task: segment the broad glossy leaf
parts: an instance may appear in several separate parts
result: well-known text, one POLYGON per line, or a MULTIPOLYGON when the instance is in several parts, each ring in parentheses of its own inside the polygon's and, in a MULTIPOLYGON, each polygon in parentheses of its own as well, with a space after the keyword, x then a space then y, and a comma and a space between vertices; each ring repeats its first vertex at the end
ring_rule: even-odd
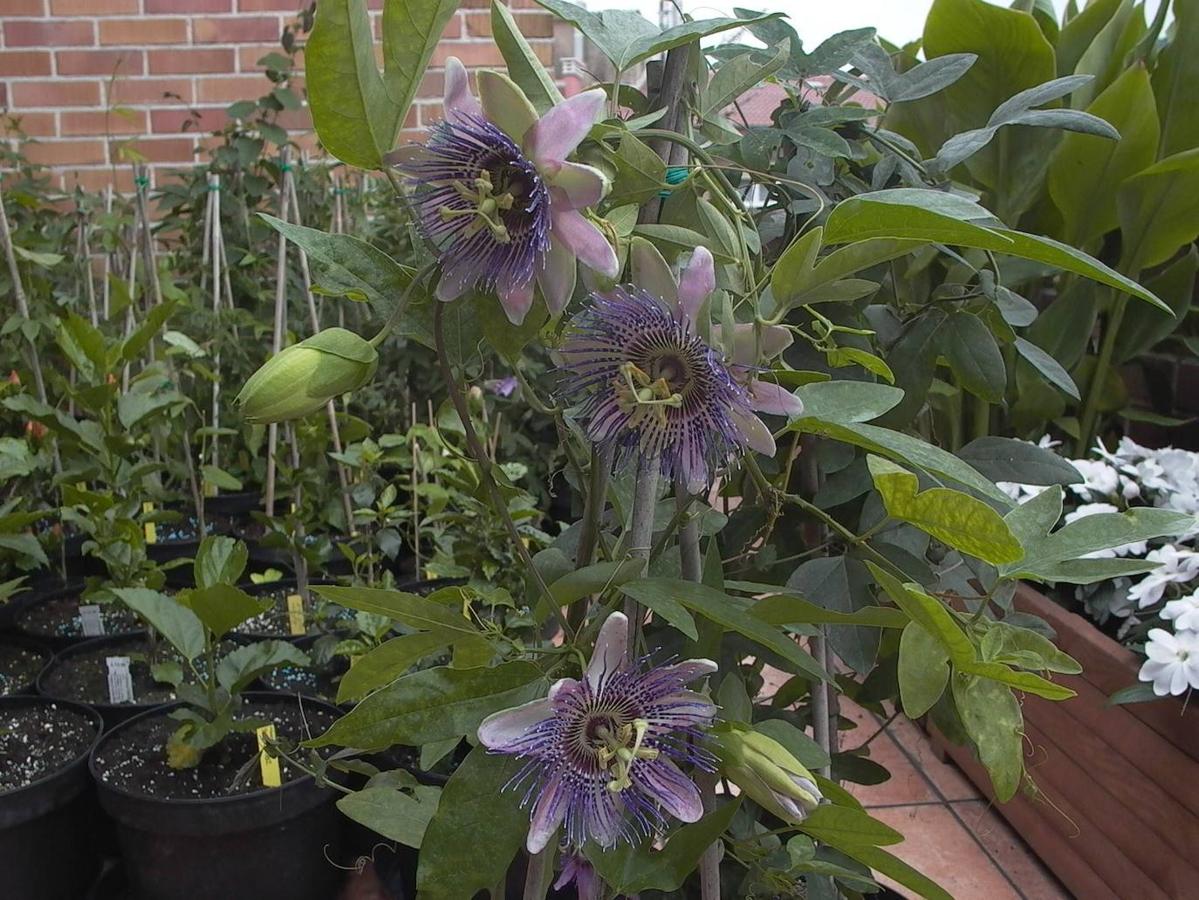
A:
POLYGON ((970 393, 993 403, 1001 400, 1007 385, 1007 374, 1003 356, 994 335, 978 316, 964 311, 959 311, 948 315, 935 336, 938 347, 947 360, 959 385, 970 393))
POLYGON ((367 750, 384 748, 396 744, 415 746, 472 734, 485 717, 494 712, 522 704, 544 693, 546 686, 540 670, 526 662, 509 662, 493 668, 458 669, 446 667, 427 669, 405 676, 367 697, 320 736, 306 743, 314 747, 337 745, 367 750))
POLYGON ((948 608, 939 600, 927 594, 918 585, 902 583, 896 578, 869 561, 867 565, 885 592, 912 620, 920 625, 945 648, 952 663, 956 666, 972 664, 976 659, 975 649, 969 638, 948 608))
POLYGON ((385 642, 353 660, 350 668, 343 676, 338 686, 337 701, 341 703, 360 698, 375 689, 387 685, 404 674, 416 663, 428 656, 445 650, 459 637, 456 633, 444 631, 427 631, 398 636, 385 642))
POLYGON ((904 714, 913 720, 925 714, 942 696, 950 678, 949 655, 944 645, 919 623, 912 621, 905 627, 900 639, 898 665, 898 681, 904 714))
POLYGON ((252 597, 240 589, 229 583, 214 582, 205 587, 190 591, 180 597, 218 639, 248 619, 260 614, 271 607, 271 601, 252 597))
POLYGON ((158 632, 187 660, 194 660, 203 653, 205 645, 204 625, 194 612, 178 603, 173 598, 156 591, 144 588, 113 588, 113 593, 158 632))
POLYGON ((996 681, 985 678, 955 674, 952 680, 953 698, 962 723, 977 749, 980 760, 990 775, 997 800, 1005 802, 1014 796, 1023 774, 1023 720, 1020 706, 1011 689, 996 681))
POLYGON ((483 747, 476 747, 456 770, 442 791, 436 812, 428 824, 423 837, 417 873, 419 896, 439 900, 461 900, 472 897, 481 890, 489 890, 502 880, 513 858, 524 843, 529 825, 528 811, 520 809, 518 792, 504 789, 521 768, 522 762, 510 756, 490 755, 483 747))
POLYGON ((1173 311, 1173 315, 1139 304, 1127 308, 1116 337, 1113 359, 1117 365, 1133 359, 1149 351, 1180 328, 1191 305, 1199 266, 1199 251, 1194 246, 1155 277, 1146 281, 1146 287, 1162 298, 1173 311))
POLYGON ((878 847, 857 844, 837 847, 845 854, 910 889, 926 900, 953 900, 953 896, 935 882, 894 855, 878 847))
POLYGON ((959 451, 957 455, 994 482, 1012 482, 1034 485, 1064 485, 1082 482, 1082 476, 1074 466, 1053 451, 1021 440, 994 436, 988 436, 973 440, 959 451))
POLYGON ((822 805, 811 813, 797 828, 817 840, 841 849, 850 846, 876 847, 900 843, 904 838, 899 832, 861 810, 835 805, 822 805))
POLYGON ((1172 537, 1186 533, 1196 528, 1196 517, 1170 510, 1147 507, 1134 507, 1122 513, 1102 513, 1082 518, 1066 525, 1029 549, 1029 555, 1017 563, 1003 567, 1004 574, 1026 573, 1036 576, 1057 563, 1077 559, 1089 553, 1162 537, 1172 537))
POLYGON ((1138 272, 1165 262, 1181 248, 1199 238, 1199 217, 1191 198, 1199 195, 1199 147, 1163 159, 1124 181, 1119 187, 1117 202, 1121 230, 1124 237, 1121 266, 1126 271, 1138 272))
POLYGON ((695 586, 688 582, 673 579, 653 578, 626 583, 620 586, 621 592, 662 618, 692 640, 698 640, 698 631, 693 618, 681 601, 680 592, 695 586))
POLYGON ((558 87, 521 33, 513 15, 506 4, 493 0, 491 7, 491 21, 493 37, 504 58, 509 76, 524 92, 538 112, 543 114, 551 107, 563 99, 558 87))
POLYGON ((232 537, 222 536, 205 537, 198 549, 193 566, 194 581, 197 586, 203 588, 218 584, 234 585, 239 581, 248 560, 248 550, 245 543, 232 537))
MULTIPOLYGON (((858 625, 879 628, 903 628, 910 620, 900 611, 889 607, 865 606, 850 612, 843 612, 823 607, 794 594, 777 593, 759 600, 751 609, 751 614, 769 624, 781 626, 811 624, 858 625)), ((736 584, 730 583, 729 588, 736 584)))
MULTIPOLYGON (((458 0, 384 0, 381 22, 384 64, 383 82, 390 101, 396 112, 390 144, 380 149, 384 153, 392 149, 396 136, 421 85, 427 67, 447 25, 459 6, 458 0)), ((311 85, 309 91, 311 103, 311 85)))
POLYGON ((779 70, 790 55, 789 41, 769 50, 764 61, 756 52, 748 51, 723 62, 711 79, 702 93, 701 116, 706 118, 718 115, 748 90, 756 86, 779 70))
MULTIPOLYGON (((1052 385, 1076 400, 1080 399, 1079 388, 1067 370, 1051 355, 1039 346, 1021 337, 1017 337, 1014 345, 1020 357, 1026 361, 1052 385)), ((1156 308, 1144 307, 1156 313, 1156 308)))
POLYGON ((242 691, 258 676, 277 666, 287 664, 304 668, 311 664, 309 656, 290 642, 279 640, 267 640, 241 646, 227 654, 218 662, 216 674, 219 685, 232 694, 242 691))
POLYGON ((313 591, 328 600, 351 609, 394 618, 411 628, 423 630, 445 630, 461 637, 480 637, 478 629, 457 610, 428 598, 406 592, 368 588, 315 585, 313 591))
POLYGON ((1051 486, 1013 509, 1005 515, 1005 521, 1025 549, 1027 557, 1035 544, 1043 540, 1057 524, 1063 513, 1063 489, 1059 486, 1051 486))
POLYGON ((1173 0, 1172 11, 1175 19, 1171 40, 1159 56, 1153 73, 1152 84, 1162 128, 1160 155, 1167 156, 1199 146, 1199 99, 1195 92, 1195 85, 1199 83, 1199 2, 1195 0, 1173 0))
MULTIPOLYGON (((870 592, 867 572, 858 560, 841 555, 806 561, 788 577, 787 586, 798 594, 819 599, 821 606, 848 616, 858 610, 875 604, 870 592)), ((880 634, 876 629, 854 625, 837 625, 827 629, 828 638, 838 656, 856 672, 867 673, 873 668, 879 648, 880 634)))
POLYGON ((603 562, 575 570, 553 582, 550 586, 551 593, 560 606, 568 606, 576 601, 593 594, 599 594, 613 588, 617 588, 639 576, 646 566, 643 559, 627 559, 626 560, 603 562))
POLYGON ((795 392, 804 404, 803 415, 834 422, 866 422, 879 417, 893 408, 903 399, 904 393, 900 388, 866 382, 834 380, 803 385, 795 392))
POLYGON ((386 786, 370 786, 343 796, 337 800, 337 808, 349 818, 385 838, 419 850, 430 821, 437 810, 442 788, 415 784, 405 790, 386 786))

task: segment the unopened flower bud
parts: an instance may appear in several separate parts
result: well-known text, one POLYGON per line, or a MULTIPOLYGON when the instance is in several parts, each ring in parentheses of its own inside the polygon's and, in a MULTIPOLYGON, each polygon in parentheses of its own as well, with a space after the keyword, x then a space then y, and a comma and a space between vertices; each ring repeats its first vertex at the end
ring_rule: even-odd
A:
POLYGON ((782 819, 794 823, 802 822, 819 804, 823 798, 812 774, 781 744, 767 736, 749 729, 731 726, 717 735, 723 773, 747 795, 765 809, 782 819))
POLYGON ((330 328, 285 349, 268 360, 245 384, 237 398, 244 420, 256 424, 274 423, 297 419, 319 410, 330 400, 360 387, 372 378, 378 363, 376 350, 368 341, 346 329, 330 328))

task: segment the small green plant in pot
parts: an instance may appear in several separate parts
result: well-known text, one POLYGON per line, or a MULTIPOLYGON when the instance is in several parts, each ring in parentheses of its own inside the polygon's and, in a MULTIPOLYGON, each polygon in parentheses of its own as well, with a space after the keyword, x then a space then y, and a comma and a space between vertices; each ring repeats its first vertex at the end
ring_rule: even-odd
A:
POLYGON ((205 538, 194 562, 195 586, 172 597, 147 589, 117 589, 116 594, 159 632, 174 648, 181 658, 165 660, 154 665, 155 677, 172 685, 183 705, 170 714, 180 723, 165 747, 168 765, 177 769, 196 767, 205 752, 234 732, 251 732, 267 723, 259 718, 242 715, 242 693, 261 674, 280 664, 308 665, 308 655, 288 642, 271 640, 244 645, 219 656, 221 639, 236 626, 265 610, 268 604, 235 587, 248 561, 245 543, 224 536, 205 538))

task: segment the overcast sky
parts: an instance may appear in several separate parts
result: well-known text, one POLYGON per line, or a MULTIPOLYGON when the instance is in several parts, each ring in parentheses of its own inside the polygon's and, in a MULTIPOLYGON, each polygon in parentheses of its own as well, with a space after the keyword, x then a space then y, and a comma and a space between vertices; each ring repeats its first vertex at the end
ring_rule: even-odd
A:
MULTIPOLYGON (((925 18, 933 0, 682 0, 683 10, 699 18, 732 15, 733 6, 786 12, 807 48, 811 49, 829 35, 851 28, 876 27, 880 35, 895 43, 904 43, 920 36, 925 18)), ((594 11, 611 8, 635 8, 652 21, 657 21, 659 0, 585 0, 585 6, 594 11)), ((1147 0, 1147 15, 1152 16, 1157 8, 1159 0, 1147 0)), ((1054 0, 1060 15, 1068 0, 1054 0)))

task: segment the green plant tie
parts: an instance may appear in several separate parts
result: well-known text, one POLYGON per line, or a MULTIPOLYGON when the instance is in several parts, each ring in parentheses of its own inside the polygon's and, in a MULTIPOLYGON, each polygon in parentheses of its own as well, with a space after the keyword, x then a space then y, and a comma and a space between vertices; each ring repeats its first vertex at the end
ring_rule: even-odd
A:
MULTIPOLYGON (((668 185, 675 186, 679 185, 686 181, 689 175, 689 168, 685 166, 672 166, 667 168, 665 179, 668 185)), ((659 196, 664 199, 668 198, 672 192, 669 190, 661 190, 659 196)))
POLYGON ((149 187, 149 178, 146 176, 135 176, 134 181, 136 187, 140 189, 149 187))
POLYGON ((292 171, 293 167, 292 164, 287 163, 283 163, 281 167, 281 171, 285 173, 292 171))

